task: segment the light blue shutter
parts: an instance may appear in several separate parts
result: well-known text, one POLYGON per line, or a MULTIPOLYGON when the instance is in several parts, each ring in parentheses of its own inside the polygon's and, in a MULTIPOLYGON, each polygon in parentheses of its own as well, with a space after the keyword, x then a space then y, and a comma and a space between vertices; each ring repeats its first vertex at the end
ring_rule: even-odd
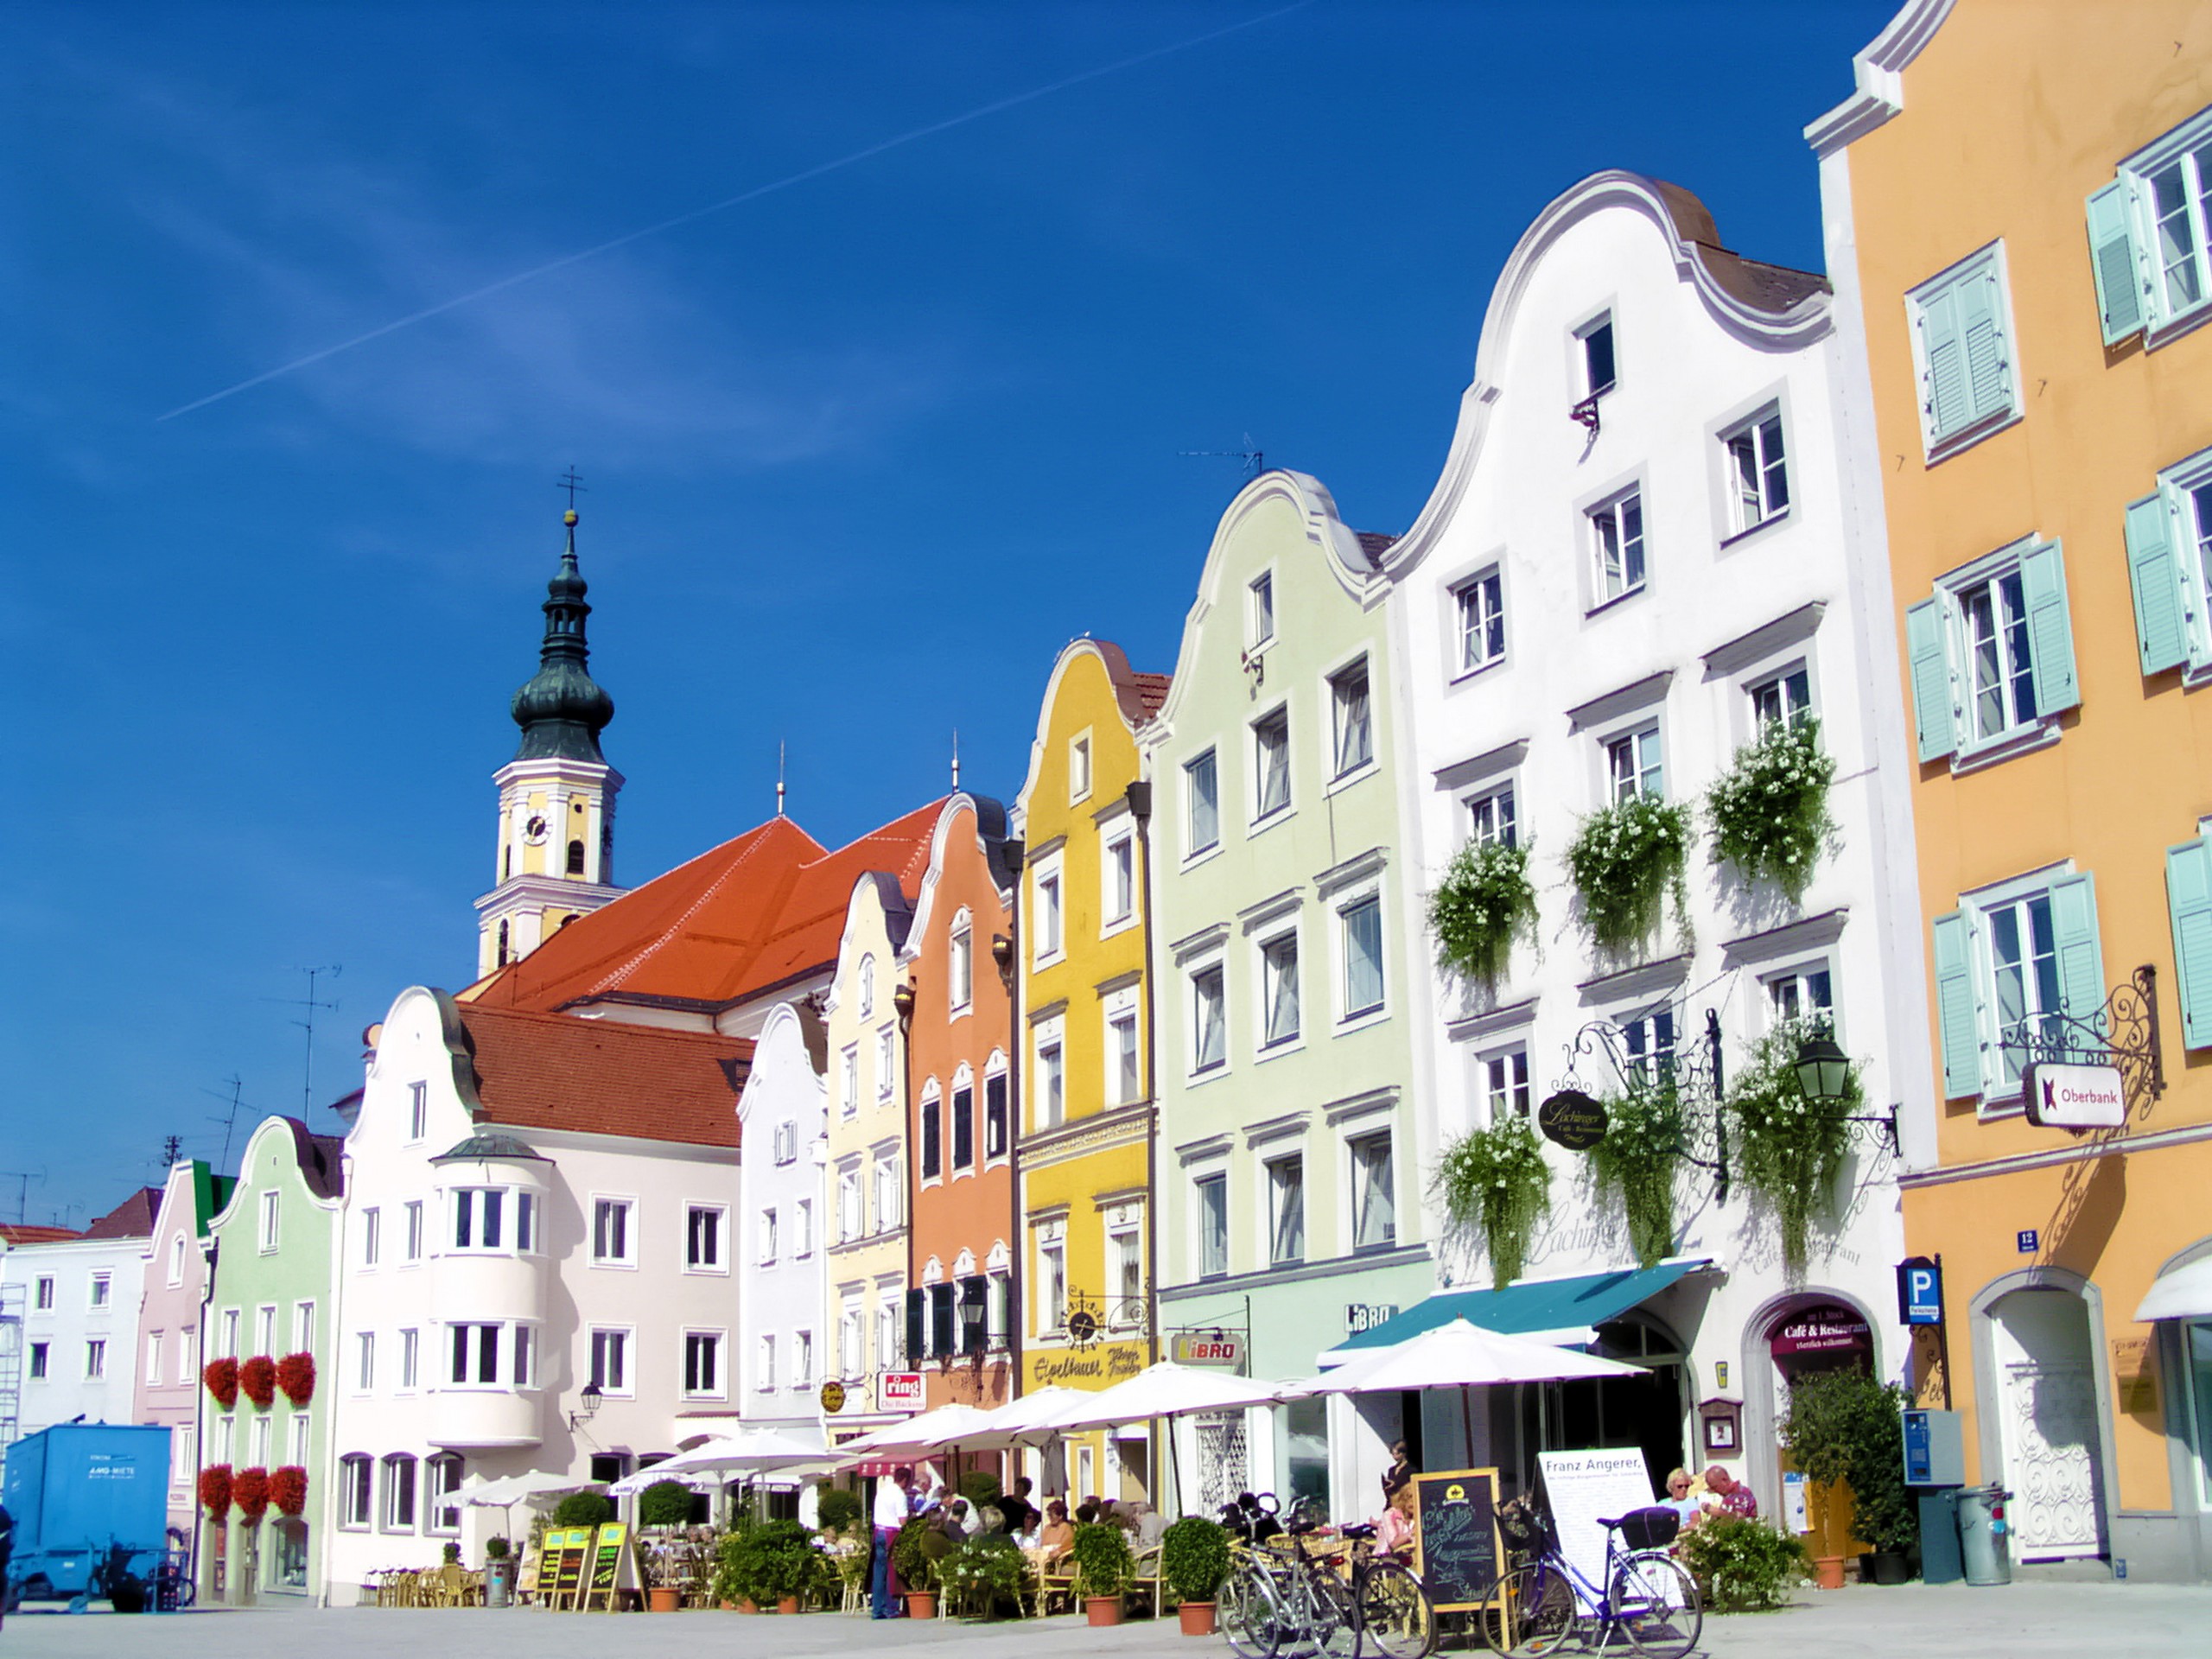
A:
POLYGON ((2050 715, 2077 706, 2081 701, 2071 632, 2062 551, 2057 543, 2031 550, 2023 556, 2021 567, 2030 638, 2031 674, 2037 715, 2050 715))
POLYGON ((1930 597, 1908 607, 1906 614, 1910 670, 1918 733, 1918 759, 1924 762, 1952 754, 1956 747, 1952 678, 1946 643, 1946 619, 1941 600, 1930 597))
POLYGON ((1940 440, 1971 420, 1971 399, 1967 387, 1963 351, 1957 316, 1957 291, 1955 284, 1928 298, 1919 308, 1923 347, 1923 400, 1934 439, 1940 440))
POLYGON ((1961 423, 1980 421, 2012 407, 2010 345, 2004 334, 2002 296, 1994 264, 1978 269, 1958 285, 1956 319, 1961 340, 1971 411, 1961 423))
POLYGON ((2167 880, 2185 1048, 2212 1046, 2212 845, 2201 839, 2168 849, 2167 880))
POLYGON ((2094 875, 2085 873, 2053 881, 2050 892, 2060 989, 2068 1014, 2076 1020, 2088 1020, 2102 1004, 2107 995, 2097 925, 2094 875))
POLYGON ((2139 331, 2144 324, 2144 293, 2131 226, 2130 184, 2124 177, 2103 188, 2087 199, 2088 230, 2104 343, 2112 345, 2139 331))
POLYGON ((2146 676, 2183 664, 2189 654, 2187 611, 2181 564, 2175 550, 2166 501, 2162 492, 2129 505, 2126 511, 2126 534, 2142 668, 2146 676))
POLYGON ((1980 1035, 1974 980, 1969 925, 1963 912, 1955 911, 1935 919, 1932 929, 1936 984, 1938 1023, 1946 1099, 1978 1096, 1983 1090, 1980 1035))

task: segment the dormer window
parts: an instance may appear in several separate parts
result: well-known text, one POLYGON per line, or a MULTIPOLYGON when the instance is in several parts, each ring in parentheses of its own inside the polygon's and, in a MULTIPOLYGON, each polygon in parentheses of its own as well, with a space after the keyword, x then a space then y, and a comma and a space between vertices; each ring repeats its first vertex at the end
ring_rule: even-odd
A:
POLYGON ((1248 637, 1249 646, 1255 647, 1268 644, 1274 638, 1275 631, 1272 572, 1268 572, 1255 578, 1249 586, 1248 637))
POLYGON ((1594 398, 1613 389, 1617 383, 1615 342, 1613 321, 1609 311, 1601 314, 1577 331, 1582 361, 1583 380, 1581 393, 1586 398, 1594 398))

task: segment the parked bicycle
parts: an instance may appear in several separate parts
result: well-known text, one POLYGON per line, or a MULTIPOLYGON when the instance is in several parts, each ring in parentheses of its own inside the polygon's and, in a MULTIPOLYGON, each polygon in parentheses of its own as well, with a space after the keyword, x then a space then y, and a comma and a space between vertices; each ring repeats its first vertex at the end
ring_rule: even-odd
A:
MULTIPOLYGON (((1349 1547, 1341 1556, 1317 1555, 1309 1542, 1326 1521, 1318 1503, 1307 1499, 1288 1516, 1283 1544, 1238 1547, 1230 1580, 1217 1594, 1219 1627, 1239 1659, 1304 1659, 1325 1654, 1331 1659, 1360 1659, 1370 1654, 1384 1659, 1426 1659, 1436 1642, 1435 1616, 1419 1578, 1402 1562, 1372 1553, 1370 1527, 1346 1527, 1341 1535, 1349 1547)), ((1260 1495, 1261 1511, 1271 1517, 1278 1512, 1273 1495, 1260 1495)))
POLYGON ((1681 1519, 1672 1509, 1656 1505, 1599 1522, 1608 1529, 1603 1587, 1591 1582, 1560 1553, 1557 1531, 1548 1514, 1527 1497, 1497 1507, 1497 1523, 1509 1548, 1525 1558, 1498 1580, 1483 1610, 1484 1635, 1507 1659, 1536 1659, 1554 1652, 1588 1625, 1587 1646, 1603 1648, 1617 1630, 1635 1652, 1656 1659, 1683 1659, 1695 1646, 1702 1624, 1701 1605, 1694 1580, 1665 1549, 1675 1538, 1681 1519))

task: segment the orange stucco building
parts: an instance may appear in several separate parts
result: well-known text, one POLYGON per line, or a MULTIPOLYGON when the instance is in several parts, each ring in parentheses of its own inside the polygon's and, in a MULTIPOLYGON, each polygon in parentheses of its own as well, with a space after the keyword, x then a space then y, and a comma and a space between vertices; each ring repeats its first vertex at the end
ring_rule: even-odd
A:
POLYGON ((2008 1487, 2017 1561, 2105 1557, 2138 1577, 2204 1579, 2212 1564, 2212 5, 2173 0, 2094 6, 2067 0, 1914 0, 1857 60, 1858 94, 1808 130, 1821 161, 1829 257, 1844 327, 1863 327, 1869 376, 1854 416, 1885 498, 1890 568, 1865 579, 1893 608, 1904 694, 1896 787, 1909 793, 1925 925, 1900 970, 1926 979, 1936 1080, 1932 1120, 1907 1125, 1904 1210, 1910 1249, 1942 1261, 1949 1376, 1924 1338, 1916 1375, 1923 1402, 1962 1411, 1968 1478, 2008 1487), (2112 1122, 2070 1128, 2044 1121, 2046 1065, 2067 1060, 2116 1068, 2112 1122))
POLYGON ((906 1327, 908 1363, 925 1372, 928 1408, 956 1403, 988 1408, 1011 1398, 1015 1190, 1014 1172, 1013 891, 1018 860, 1002 804, 985 798, 958 793, 940 810, 903 957, 906 978, 897 994, 907 1033, 909 1109, 907 1172, 912 1191, 906 1327))

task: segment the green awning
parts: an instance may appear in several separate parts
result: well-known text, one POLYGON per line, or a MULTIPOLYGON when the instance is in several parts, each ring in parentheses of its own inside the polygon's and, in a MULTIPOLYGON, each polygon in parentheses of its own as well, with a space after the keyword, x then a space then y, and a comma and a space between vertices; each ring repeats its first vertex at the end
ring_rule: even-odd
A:
POLYGON ((1344 1341, 1321 1357, 1325 1364, 1358 1351, 1396 1344, 1459 1317, 1488 1330, 1510 1334, 1592 1326, 1612 1319, 1671 1286, 1684 1274, 1707 1264, 1694 1260, 1669 1262, 1647 1269, 1628 1269, 1544 1281, 1516 1283, 1503 1288, 1459 1290, 1436 1294, 1395 1317, 1344 1341))

